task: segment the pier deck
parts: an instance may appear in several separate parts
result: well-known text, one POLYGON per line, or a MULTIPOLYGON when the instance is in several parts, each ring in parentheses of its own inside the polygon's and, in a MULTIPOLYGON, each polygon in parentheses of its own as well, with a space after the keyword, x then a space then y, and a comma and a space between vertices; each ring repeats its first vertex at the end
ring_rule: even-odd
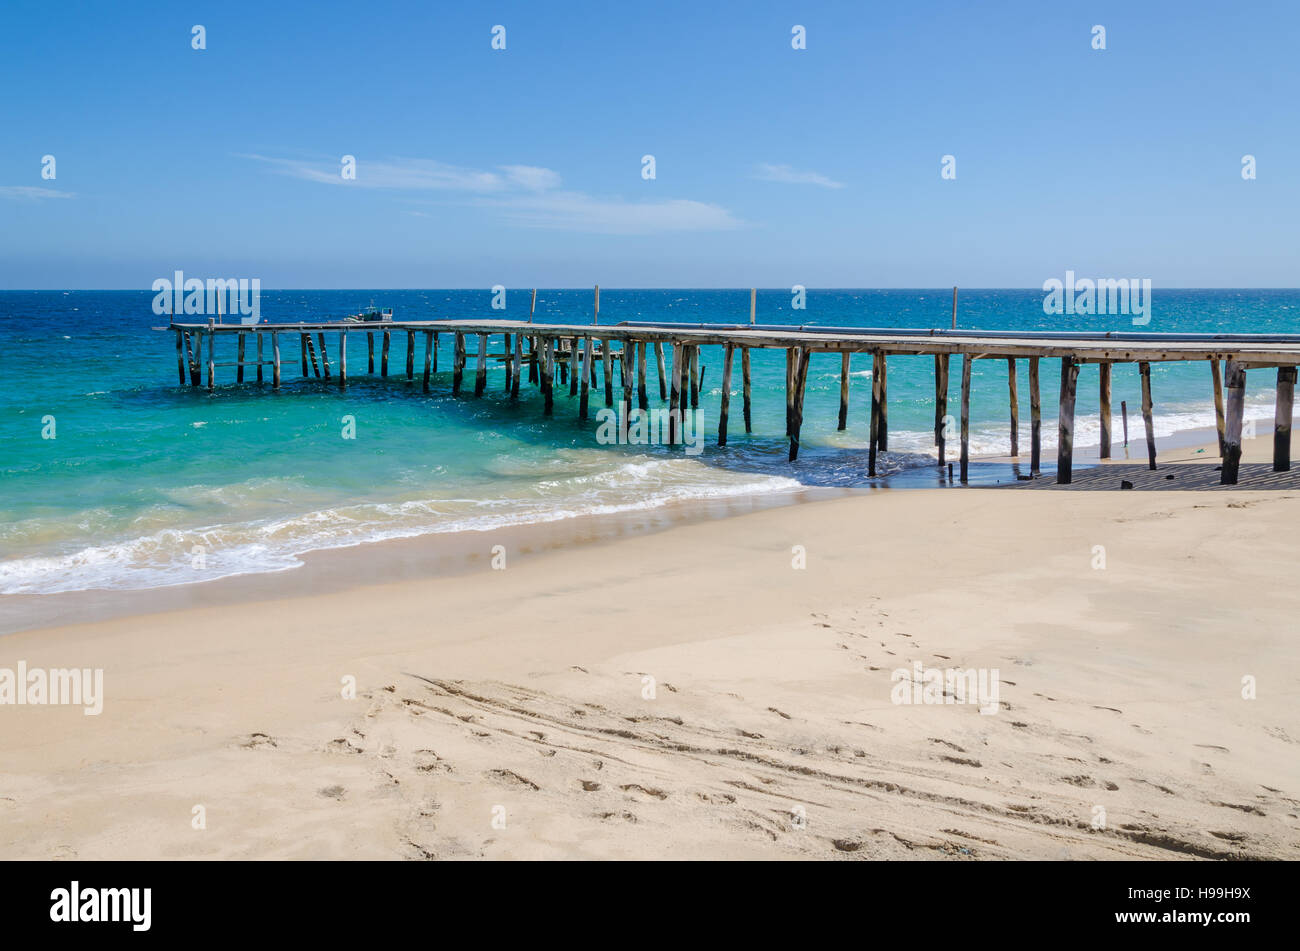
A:
POLYGON ((718 443, 726 445, 734 354, 740 351, 745 432, 751 432, 750 349, 783 349, 786 353, 786 432, 791 462, 797 458, 809 359, 813 353, 841 356, 840 430, 847 428, 850 358, 855 352, 872 355, 869 474, 875 476, 877 453, 888 450, 887 375, 888 357, 931 356, 935 383, 935 437, 939 465, 944 465, 952 418, 946 410, 951 357, 961 357, 960 454, 961 482, 968 478, 970 380, 973 361, 995 359, 1007 363, 1011 456, 1019 456, 1018 363, 1027 361, 1031 410, 1030 433, 1031 475, 1039 475, 1041 448, 1040 359, 1061 359, 1056 482, 1071 482, 1075 395, 1081 366, 1098 365, 1101 414, 1101 458, 1111 457, 1110 371, 1114 364, 1138 363, 1142 385, 1142 408, 1150 469, 1156 468, 1150 369, 1152 362, 1208 362, 1222 462, 1221 485, 1237 484, 1240 467, 1246 370, 1275 369, 1277 393, 1273 469, 1289 471, 1293 396, 1300 356, 1300 335, 1020 332, 640 322, 605 324, 543 324, 526 321, 445 319, 424 321, 261 323, 173 323, 180 384, 201 385, 203 342, 207 341, 207 388, 214 390, 217 367, 236 367, 236 383, 244 382, 245 368, 253 367, 261 384, 264 366, 273 366, 273 387, 281 384, 280 338, 298 336, 301 374, 332 379, 326 335, 338 335, 337 384, 347 387, 347 334, 367 334, 368 372, 375 373, 375 334, 381 337, 380 374, 387 377, 392 335, 405 336, 405 377, 414 380, 418 334, 424 337, 423 384, 426 392, 437 369, 440 334, 452 337, 452 392, 459 396, 469 356, 475 359, 475 397, 485 392, 488 360, 505 364, 507 389, 517 398, 523 367, 541 391, 547 415, 553 411, 555 378, 579 399, 579 418, 588 417, 589 389, 602 383, 605 406, 616 405, 614 364, 618 363, 618 402, 625 418, 632 408, 649 409, 647 355, 652 348, 661 404, 667 402, 670 442, 680 441, 680 415, 699 406, 699 347, 718 346, 724 349, 718 443), (214 359, 217 338, 236 339, 236 360, 219 363, 214 359), (257 359, 247 359, 246 341, 252 335, 257 359), (491 338, 500 337, 501 350, 489 353, 491 338), (467 354, 466 341, 476 337, 477 352, 467 354), (271 356, 264 358, 264 340, 269 337, 271 356))

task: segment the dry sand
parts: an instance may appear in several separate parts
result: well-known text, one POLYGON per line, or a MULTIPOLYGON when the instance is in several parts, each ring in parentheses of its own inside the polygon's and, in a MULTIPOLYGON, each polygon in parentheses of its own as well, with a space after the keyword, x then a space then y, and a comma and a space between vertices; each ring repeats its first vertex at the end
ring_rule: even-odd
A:
MULTIPOLYGON (((0 707, 0 858, 1165 858, 1300 858, 1300 722, 1294 696, 1300 663, 1294 604, 1300 473, 1268 482, 1268 490, 1163 491, 1217 479, 1207 453, 1186 450, 1165 455, 1159 475, 1131 492, 1102 491, 1141 466, 1088 471, 1073 490, 888 490, 764 511, 523 558, 463 574, 79 624, 0 637, 0 666, 104 667, 106 704, 97 718, 70 707, 0 707), (998 668, 1001 705, 991 716, 968 704, 894 705, 890 672, 917 661, 928 667, 998 668), (1242 677, 1257 678, 1257 699, 1242 699, 1242 677), (356 700, 340 695, 347 676, 358 681, 356 700), (792 568, 795 545, 806 551, 806 568, 792 568), (194 807, 203 806, 206 828, 193 828, 194 807)), ((1267 459, 1269 439, 1256 439, 1247 458, 1267 459)))

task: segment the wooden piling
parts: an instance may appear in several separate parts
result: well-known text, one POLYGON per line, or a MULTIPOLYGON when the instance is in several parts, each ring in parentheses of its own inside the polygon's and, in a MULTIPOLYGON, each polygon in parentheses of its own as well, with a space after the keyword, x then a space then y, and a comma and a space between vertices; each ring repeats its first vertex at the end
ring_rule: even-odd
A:
POLYGON ((271 331, 271 341, 273 356, 273 389, 279 391, 281 384, 281 358, 277 332, 271 331))
POLYGON ((872 377, 871 400, 869 416, 869 458, 868 475, 873 478, 876 474, 880 418, 880 369, 881 355, 879 351, 872 351, 872 377))
POLYGON ((630 412, 634 404, 635 390, 635 380, 636 346, 635 341, 627 340, 623 342, 622 355, 622 377, 624 396, 624 418, 630 418, 630 412))
POLYGON ((347 381, 347 332, 346 329, 339 331, 339 383, 340 389, 345 389, 347 381))
POLYGON ((600 341, 604 384, 605 403, 607 407, 613 407, 613 390, 611 340, 607 338, 600 341))
POLYGON ((664 353, 663 345, 660 341, 653 342, 653 349, 656 360, 660 397, 661 401, 667 400, 664 353))
POLYGON ((544 399, 544 415, 552 415, 553 409, 554 370, 555 366, 555 351, 556 341, 552 338, 545 338, 542 342, 542 387, 544 399))
POLYGON ((367 332, 368 366, 368 373, 373 374, 375 367, 375 357, 374 336, 373 332, 367 332))
POLYGON ((1031 412, 1031 454, 1030 473, 1032 477, 1040 475, 1041 453, 1041 406, 1039 380, 1039 357, 1035 356, 1029 358, 1030 404, 1031 412))
POLYGON ((1280 472, 1290 471, 1291 438, 1293 414, 1294 392, 1298 369, 1294 366, 1278 367, 1277 374, 1274 437, 1273 471, 1280 472))
POLYGON ((381 377, 385 379, 388 375, 388 368, 390 345, 390 332, 386 330, 382 333, 381 352, 381 377))
POLYGON ((477 335, 478 349, 476 360, 476 372, 474 393, 475 397, 481 397, 485 391, 487 379, 487 362, 488 334, 481 333, 477 335))
POLYGON ((1010 454, 1012 458, 1018 458, 1019 454, 1018 443, 1018 432, 1019 418, 1017 368, 1016 358, 1007 358, 1008 370, 1008 386, 1010 410, 1010 454))
POLYGON ((878 447, 881 452, 887 451, 888 445, 888 418, 887 381, 888 353, 882 350, 880 361, 880 394, 879 417, 878 447))
POLYGON ((1073 357, 1068 356, 1061 358, 1061 380, 1058 417, 1058 461, 1057 484, 1070 484, 1072 480, 1072 458, 1075 398, 1079 366, 1073 357))
POLYGON ((528 365, 528 384, 537 384, 539 380, 538 350, 536 337, 531 335, 527 339, 529 356, 528 365))
POLYGON ((505 392, 509 395, 512 385, 512 365, 513 361, 511 345, 512 343, 512 335, 508 333, 503 335, 503 356, 504 362, 503 387, 505 392))
POLYGON ((192 386, 199 386, 201 382, 201 337, 192 332, 186 334, 187 353, 190 365, 190 381, 192 386))
POLYGON ((264 383, 263 370, 263 334, 255 331, 257 364, 256 371, 256 380, 258 384, 264 383))
POLYGON ((647 346, 644 341, 636 342, 637 356, 636 360, 637 368, 637 380, 638 406, 643 411, 648 409, 647 380, 646 366, 647 346))
POLYGON ((433 331, 425 331, 425 356, 422 389, 424 393, 430 392, 431 386, 432 367, 433 335, 433 331))
POLYGON ((734 346, 728 343, 724 349, 724 361, 723 365, 719 415, 718 444, 721 447, 725 446, 727 441, 727 434, 734 346))
POLYGON ((592 356, 593 339, 589 336, 582 339, 583 352, 583 370, 580 383, 580 393, 579 420, 587 420, 589 413, 589 398, 590 374, 587 368, 593 365, 592 356))
POLYGON ((968 483, 969 455, 969 438, 970 394, 973 364, 975 356, 968 352, 963 354, 961 387, 960 454, 960 481, 963 485, 968 483))
POLYGON ((949 374, 950 354, 935 354, 935 407, 934 436, 937 449, 938 466, 943 467, 946 462, 946 434, 947 402, 949 386, 949 374))
POLYGON ((1146 362, 1140 362, 1139 367, 1142 389, 1142 412, 1145 429, 1149 466, 1149 470, 1156 470, 1156 450, 1152 410, 1153 406, 1151 393, 1150 374, 1150 364, 1146 362))
POLYGON ((850 353, 846 350, 841 356, 840 403, 837 430, 842 431, 846 430, 849 405, 850 353))
POLYGON ((668 358, 669 394, 669 445, 675 444, 679 417, 680 370, 681 348, 679 343, 675 341, 671 343, 671 350, 668 358))
POLYGON ((799 450, 801 429, 803 418, 804 395, 811 350, 806 347, 800 347, 796 356, 794 388, 795 386, 794 402, 788 459, 791 463, 796 460, 799 450))
POLYGON ((1101 362, 1099 366, 1100 455, 1100 459, 1110 459, 1112 450, 1111 367, 1110 362, 1101 362))
POLYGON ((1241 444, 1244 418, 1244 397, 1246 378, 1246 371, 1241 362, 1235 359, 1228 359, 1224 371, 1224 381, 1226 389, 1224 456, 1221 473, 1221 485, 1234 485, 1238 483, 1240 461, 1242 452, 1241 444))
POLYGON ((512 362, 511 373, 510 393, 512 398, 518 398, 521 377, 523 357, 523 334, 516 334, 514 338, 514 358, 512 362))
POLYGON ((237 340, 236 374, 237 382, 241 384, 244 382, 245 359, 246 347, 245 333, 241 331, 236 334, 237 340))
MULTIPOLYGON (((215 366, 214 347, 215 333, 210 328, 207 334, 208 338, 208 387, 209 391, 213 390, 215 386, 215 366)), ((212 323, 210 319, 209 326, 211 328, 212 323)))
POLYGON ((183 331, 175 330, 177 363, 179 380, 179 384, 183 386, 186 382, 186 369, 185 365, 183 331))
POLYGON ((301 375, 305 378, 309 376, 308 363, 308 348, 309 336, 305 333, 300 333, 301 369, 301 375))
POLYGON ((321 362, 323 367, 324 379, 329 380, 331 376, 330 364, 326 348, 325 336, 323 332, 318 332, 318 340, 320 351, 321 362))
POLYGON ((791 434, 793 421, 794 385, 794 376, 796 367, 795 358, 795 347, 785 348, 785 396, 786 400, 785 415, 785 434, 788 438, 791 434))
POLYGON ((459 395, 463 379, 463 370, 465 359, 465 342, 463 332, 456 331, 454 339, 453 366, 453 396, 459 395))
POLYGON ((690 378, 690 403, 692 410, 698 409, 699 403, 700 382, 699 345, 691 345, 690 352, 689 374, 690 378))
POLYGON ((414 379, 414 364, 415 342, 415 335, 414 331, 408 331, 407 336, 406 359, 406 376, 409 381, 414 379))
POLYGON ((750 355, 748 347, 741 347, 742 376, 742 406, 745 429, 746 434, 750 434, 752 430, 751 413, 751 378, 750 355))
POLYGON ((1216 418, 1216 429, 1220 457, 1224 457, 1225 445, 1225 417, 1223 387, 1219 359, 1215 357, 1210 360, 1216 418))
POLYGON ((573 396, 577 394, 579 385, 579 376, 581 372, 580 357, 579 338, 575 336, 570 339, 570 351, 569 395, 573 396))

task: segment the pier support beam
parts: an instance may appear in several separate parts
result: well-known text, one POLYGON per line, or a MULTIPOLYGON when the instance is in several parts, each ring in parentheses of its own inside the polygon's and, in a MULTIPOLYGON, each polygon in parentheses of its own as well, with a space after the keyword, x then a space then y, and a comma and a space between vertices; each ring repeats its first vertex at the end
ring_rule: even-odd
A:
POLYGON ((794 395, 792 421, 788 458, 791 463, 797 459, 800 443, 800 436, 803 414, 804 392, 810 356, 810 349, 802 347, 796 349, 795 356, 794 383, 794 395))
POLYGON ((324 373, 324 379, 329 380, 331 377, 330 365, 326 347, 325 336, 323 332, 318 332, 318 339, 319 344, 321 361, 324 373))
POLYGON ((635 344, 637 352, 636 362, 637 366, 637 382, 638 404, 639 408, 644 411, 648 409, 647 378, 646 362, 647 356, 647 345, 643 340, 635 344))
POLYGON ((301 375, 305 378, 309 376, 308 363, 308 335, 304 333, 300 333, 301 371, 301 375))
POLYGON ((514 355, 511 368, 510 393, 512 398, 518 398, 521 377, 523 357, 523 334, 518 333, 514 335, 513 350, 514 355))
POLYGON ((373 375, 375 368, 375 357, 374 336, 373 332, 367 332, 368 366, 368 373, 373 375))
POLYGON ((607 338, 600 340, 605 402, 607 407, 613 407, 612 351, 612 341, 607 338))
POLYGON ((263 334, 260 332, 255 332, 257 364, 256 371, 256 380, 258 384, 264 383, 263 368, 263 334))
POLYGON ((742 376, 742 406, 745 429, 746 434, 750 434, 752 430, 751 413, 751 388, 750 355, 748 347, 741 347, 742 376))
POLYGON ((453 359, 453 386, 452 390, 453 396, 459 395, 463 378, 463 369, 465 357, 465 345, 463 332, 456 332, 454 336, 453 359))
POLYGON ((963 357, 960 406, 960 481, 963 485, 968 483, 969 451, 969 432, 970 398, 972 367, 975 357, 969 353, 964 353, 963 357))
POLYGON ((950 354, 935 354, 935 402, 934 437, 937 450, 938 465, 942 468, 946 461, 946 436, 947 404, 949 384, 950 354))
POLYGON ((1297 378, 1297 368, 1293 366, 1277 368, 1273 463, 1273 471, 1280 472, 1290 471, 1291 438, 1293 411, 1294 391, 1297 378))
POLYGON ((630 418, 630 412, 634 405, 635 391, 635 385, 636 345, 635 341, 627 340, 623 344, 622 354, 623 360, 623 367, 622 378, 624 386, 624 418, 630 418))
POLYGON ((579 375, 582 371, 580 363, 580 349, 578 337, 572 337, 570 341, 570 349, 569 396, 577 395, 579 387, 579 375))
POLYGON ((185 337, 190 373, 190 382, 192 386, 199 386, 201 382, 201 338, 194 333, 187 333, 185 337))
POLYGON ((1072 459, 1075 401, 1079 366, 1071 356, 1061 358, 1061 380, 1058 417, 1058 461, 1057 484, 1070 484, 1072 480, 1072 459))
POLYGON ((414 331, 407 331, 406 361, 406 376, 409 382, 414 379, 414 363, 415 341, 415 335, 414 331))
POLYGON ((658 381, 661 401, 667 400, 664 353, 662 342, 657 341, 653 343, 653 349, 656 361, 658 376, 658 381))
POLYGON ((246 346, 245 333, 237 332, 237 347, 236 370, 237 383, 243 384, 244 380, 245 358, 246 346))
POLYGON ((1111 367, 1110 362, 1101 362, 1099 366, 1100 447, 1100 459, 1110 459, 1112 450, 1111 367))
POLYGON ((1223 385, 1219 360, 1216 356, 1210 360, 1213 387, 1216 418, 1216 424, 1219 452, 1220 457, 1224 457, 1225 445, 1225 418, 1223 385))
POLYGON ((423 379, 423 392, 426 393, 430 392, 432 369, 433 335, 433 331, 425 331, 425 355, 423 379))
POLYGON ((544 415, 552 415, 554 402, 554 390, 557 340, 553 338, 547 338, 542 341, 542 384, 544 399, 544 415))
POLYGON ((876 469, 880 420, 880 371, 881 355, 879 351, 872 351, 872 382, 869 421, 869 460, 868 475, 873 478, 876 474, 876 469))
POLYGON ((345 389, 347 381, 347 330, 341 330, 339 334, 339 383, 340 389, 345 389))
POLYGON ((1236 485, 1238 480, 1240 460, 1242 452, 1241 445, 1243 426, 1246 373, 1244 366, 1238 360, 1228 359, 1224 371, 1226 390, 1225 427, 1225 449, 1221 475, 1221 485, 1236 485))
POLYGON ((587 369, 593 365, 592 356, 593 339, 585 336, 582 341, 583 353, 583 369, 580 384, 579 419, 584 420, 588 419, 589 411, 589 400, 590 374, 587 369))
POLYGON ((1008 381, 1010 412, 1010 454, 1014 459, 1019 457, 1018 438, 1019 412, 1018 397, 1017 360, 1013 357, 1007 359, 1008 369, 1008 381))
POLYGON ((385 379, 388 375, 388 363, 390 347, 390 339, 391 335, 389 331, 384 331, 382 335, 381 350, 381 377, 385 379))
POLYGON ((1039 379, 1039 356, 1029 357, 1030 406, 1031 410, 1031 451, 1030 474, 1032 478, 1040 475, 1041 456, 1041 405, 1039 379))
POLYGON ((307 351, 311 361, 312 369, 316 378, 320 378, 320 366, 316 354, 315 346, 309 332, 306 336, 307 351))
POLYGON ((720 401, 718 440, 718 445, 722 447, 726 446, 730 398, 730 392, 734 350, 733 345, 729 344, 725 346, 722 376, 722 387, 720 401))
POLYGON ((475 397, 481 397, 485 391, 487 379, 487 362, 488 334, 479 333, 477 337, 478 351, 476 357, 476 371, 474 393, 475 397))
POLYGON ((183 386, 186 382, 186 374, 184 350, 184 335, 183 331, 177 330, 175 333, 179 384, 183 386))
POLYGON ((786 400, 785 423, 785 433, 788 438, 791 434, 792 426, 794 391, 794 378, 796 366, 795 347, 785 349, 785 394, 786 400))
POLYGON ((888 353, 882 350, 880 358, 880 394, 878 443, 879 451, 884 452, 888 450, 888 415, 887 392, 887 363, 888 353))
POLYGON ((669 396, 669 445, 676 445, 680 412, 679 408, 681 348, 679 344, 673 342, 668 360, 669 396))
MULTIPOLYGON (((214 346, 215 334, 210 328, 207 334, 208 340, 208 387, 209 391, 213 391, 215 384, 215 367, 214 346)), ((211 327, 213 321, 209 320, 209 326, 211 327)))
MULTIPOLYGON (((849 406, 850 360, 851 356, 850 351, 844 351, 841 356, 840 400, 837 431, 846 431, 849 406)), ((730 356, 730 348, 728 348, 728 359, 730 356)))
POLYGON ((277 333, 272 331, 271 336, 271 341, 273 356, 273 390, 279 391, 281 384, 281 359, 277 333))
POLYGON ((691 345, 690 352, 689 374, 690 378, 690 402, 692 410, 698 409, 700 384, 699 345, 691 345))
POLYGON ((1156 460, 1156 450, 1152 409, 1153 408, 1150 378, 1150 364, 1146 362, 1139 362, 1139 370, 1142 386, 1142 402, 1141 406, 1144 423, 1149 465, 1149 469, 1153 471, 1157 469, 1156 460))

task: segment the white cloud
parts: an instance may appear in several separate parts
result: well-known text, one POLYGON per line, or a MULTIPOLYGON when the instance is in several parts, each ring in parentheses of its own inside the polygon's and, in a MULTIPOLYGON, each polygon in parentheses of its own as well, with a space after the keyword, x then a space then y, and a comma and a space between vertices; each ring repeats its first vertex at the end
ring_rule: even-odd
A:
POLYGON ((75 197, 75 193, 37 186, 0 186, 0 198, 35 200, 50 199, 69 199, 75 197))
POLYGON ((726 209, 713 204, 682 199, 628 201, 620 198, 599 198, 579 191, 561 190, 562 176, 548 168, 525 165, 500 165, 496 171, 481 171, 423 159, 395 159, 371 162, 358 157, 355 180, 344 180, 340 173, 341 166, 325 161, 312 162, 250 154, 240 156, 265 163, 280 173, 308 181, 325 184, 404 191, 444 191, 466 195, 470 203, 522 227, 628 235, 651 234, 678 231, 713 231, 733 229, 743 224, 726 209))
POLYGON ((776 165, 764 163, 758 165, 754 177, 759 180, 792 184, 807 184, 834 189, 846 187, 842 184, 816 172, 797 170, 787 165, 776 165))

